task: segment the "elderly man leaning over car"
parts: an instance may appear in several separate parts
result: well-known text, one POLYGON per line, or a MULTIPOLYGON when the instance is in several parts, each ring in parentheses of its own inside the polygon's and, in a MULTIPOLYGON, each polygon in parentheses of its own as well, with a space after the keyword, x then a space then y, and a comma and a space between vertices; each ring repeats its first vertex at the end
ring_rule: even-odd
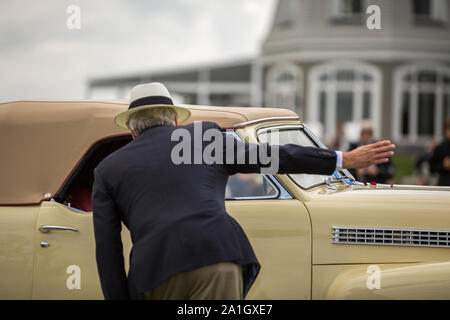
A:
MULTIPOLYGON (((132 91, 129 109, 116 117, 115 121, 120 127, 130 129, 134 140, 106 158, 95 168, 95 181, 93 189, 93 211, 97 264, 103 292, 105 299, 241 299, 245 297, 257 276, 261 266, 246 235, 241 227, 226 211, 224 202, 225 188, 229 176, 238 173, 258 173, 270 164, 263 163, 259 157, 254 162, 249 161, 251 153, 260 155, 260 148, 267 148, 267 154, 272 156, 273 146, 250 144, 234 139, 232 145, 223 143, 223 157, 235 150, 243 150, 245 162, 237 161, 237 153, 233 153, 234 161, 207 164, 203 161, 197 164, 174 163, 171 154, 178 142, 171 139, 174 131, 181 128, 194 136, 199 133, 202 137, 208 129, 227 140, 216 123, 205 122, 199 128, 195 123, 183 126, 177 126, 190 117, 190 111, 180 106, 174 106, 168 90, 160 83, 152 83, 135 87, 132 91), (125 272, 121 238, 121 221, 130 231, 133 243, 128 278, 125 272)), ((290 144, 278 147, 278 173, 311 173, 331 175, 336 169, 349 168, 360 168, 387 162, 395 147, 388 140, 363 146, 349 152, 341 152, 290 144)), ((191 155, 203 154, 209 142, 191 143, 191 155)))

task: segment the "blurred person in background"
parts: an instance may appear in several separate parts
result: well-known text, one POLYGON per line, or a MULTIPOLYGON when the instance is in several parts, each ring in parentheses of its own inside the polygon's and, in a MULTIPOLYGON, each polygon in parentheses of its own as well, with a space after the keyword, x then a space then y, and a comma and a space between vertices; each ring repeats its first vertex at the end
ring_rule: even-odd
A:
POLYGON ((429 141, 424 151, 420 153, 416 161, 415 167, 418 178, 417 183, 420 185, 432 185, 436 183, 435 178, 431 173, 431 159, 437 144, 435 139, 433 136, 429 141))
POLYGON ((344 145, 346 144, 345 137, 345 130, 344 123, 340 120, 337 124, 336 128, 336 132, 335 136, 331 142, 327 144, 328 148, 334 150, 342 150, 347 149, 348 145, 349 144, 347 144, 344 149, 344 145))
POLYGON ((431 161, 431 171, 439 174, 438 186, 450 186, 450 116, 446 120, 444 141, 441 142, 435 149, 432 156, 431 161))
MULTIPOLYGON (((375 165, 363 169, 349 170, 353 174, 357 181, 370 183, 371 182, 391 184, 394 182, 394 178, 395 170, 391 160, 389 159, 387 163, 375 165)), ((368 122, 364 122, 361 126, 360 133, 360 140, 355 143, 351 143, 350 146, 349 151, 353 150, 361 146, 371 144, 377 141, 373 136, 373 129, 372 125, 368 122)))

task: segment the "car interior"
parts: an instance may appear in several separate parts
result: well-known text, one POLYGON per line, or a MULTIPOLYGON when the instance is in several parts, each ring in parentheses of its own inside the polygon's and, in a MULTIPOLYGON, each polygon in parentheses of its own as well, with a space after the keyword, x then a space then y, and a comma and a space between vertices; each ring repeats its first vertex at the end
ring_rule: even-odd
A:
POLYGON ((92 212, 92 204, 91 200, 92 188, 94 180, 94 169, 105 157, 129 143, 132 139, 131 135, 124 135, 122 136, 117 136, 104 139, 98 142, 90 148, 73 172, 61 190, 55 195, 54 200, 65 205, 70 208, 76 211, 88 212, 92 212))
MULTIPOLYGON (((52 200, 60 203, 77 212, 93 212, 91 198, 94 179, 94 169, 105 157, 129 143, 132 139, 131 135, 124 135, 106 138, 94 144, 87 152, 74 170, 65 184, 52 200)), ((266 177, 260 174, 237 174, 231 177, 227 185, 225 198, 228 200, 238 200, 244 198, 273 198, 277 192, 274 186, 268 181, 266 177)))

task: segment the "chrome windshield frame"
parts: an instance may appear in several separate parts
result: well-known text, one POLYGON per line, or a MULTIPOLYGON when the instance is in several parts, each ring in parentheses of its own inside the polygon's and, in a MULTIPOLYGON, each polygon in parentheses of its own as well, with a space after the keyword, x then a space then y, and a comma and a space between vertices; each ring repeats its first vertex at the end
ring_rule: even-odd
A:
MULTIPOLYGON (((317 137, 310 129, 303 124, 282 124, 278 125, 274 125, 261 128, 256 131, 256 136, 259 143, 259 135, 266 132, 279 129, 286 130, 292 130, 292 129, 296 130, 300 129, 303 130, 307 137, 310 138, 313 143, 318 147, 324 149, 328 149, 317 137)), ((347 178, 351 180, 351 181, 355 181, 355 179, 347 169, 341 169, 342 173, 344 173, 344 177, 339 171, 334 171, 333 175, 329 175, 329 177, 333 177, 336 172, 337 172, 339 178, 347 178)), ((289 178, 297 185, 304 190, 309 190, 324 184, 327 185, 327 181, 326 181, 306 187, 302 186, 294 179, 288 174, 289 178)))
MULTIPOLYGON (((328 149, 320 140, 309 128, 302 124, 303 128, 307 134, 318 146, 324 149, 328 149)), ((342 169, 341 171, 352 181, 356 181, 356 180, 350 172, 346 169, 342 169)))
POLYGON ((261 118, 249 121, 238 123, 233 125, 233 128, 237 128, 239 127, 246 126, 262 122, 272 121, 287 120, 300 120, 300 117, 298 116, 282 116, 278 117, 273 117, 261 118))

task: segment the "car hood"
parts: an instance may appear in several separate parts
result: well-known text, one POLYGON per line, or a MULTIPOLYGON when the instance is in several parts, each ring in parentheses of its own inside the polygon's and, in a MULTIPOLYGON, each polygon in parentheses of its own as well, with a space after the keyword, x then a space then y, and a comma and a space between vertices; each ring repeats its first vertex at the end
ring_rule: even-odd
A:
POLYGON ((450 188, 411 186, 398 186, 376 185, 378 186, 348 187, 341 186, 338 190, 332 190, 324 186, 317 188, 311 192, 311 199, 305 202, 311 218, 313 245, 313 263, 317 264, 342 263, 373 263, 412 262, 427 259, 435 260, 450 259, 450 246, 445 248, 426 246, 379 244, 339 244, 333 243, 333 228, 355 228, 415 230, 435 230, 446 231, 450 236, 450 188))
POLYGON ((412 202, 421 204, 425 201, 433 201, 433 203, 445 204, 449 205, 448 210, 450 210, 450 187, 427 186, 409 185, 389 185, 379 184, 374 186, 360 186, 350 187, 342 185, 339 185, 337 190, 332 190, 324 186, 316 189, 312 194, 312 202, 330 201, 332 199, 339 202, 356 201, 374 201, 378 204, 380 200, 382 203, 391 202, 412 202))

